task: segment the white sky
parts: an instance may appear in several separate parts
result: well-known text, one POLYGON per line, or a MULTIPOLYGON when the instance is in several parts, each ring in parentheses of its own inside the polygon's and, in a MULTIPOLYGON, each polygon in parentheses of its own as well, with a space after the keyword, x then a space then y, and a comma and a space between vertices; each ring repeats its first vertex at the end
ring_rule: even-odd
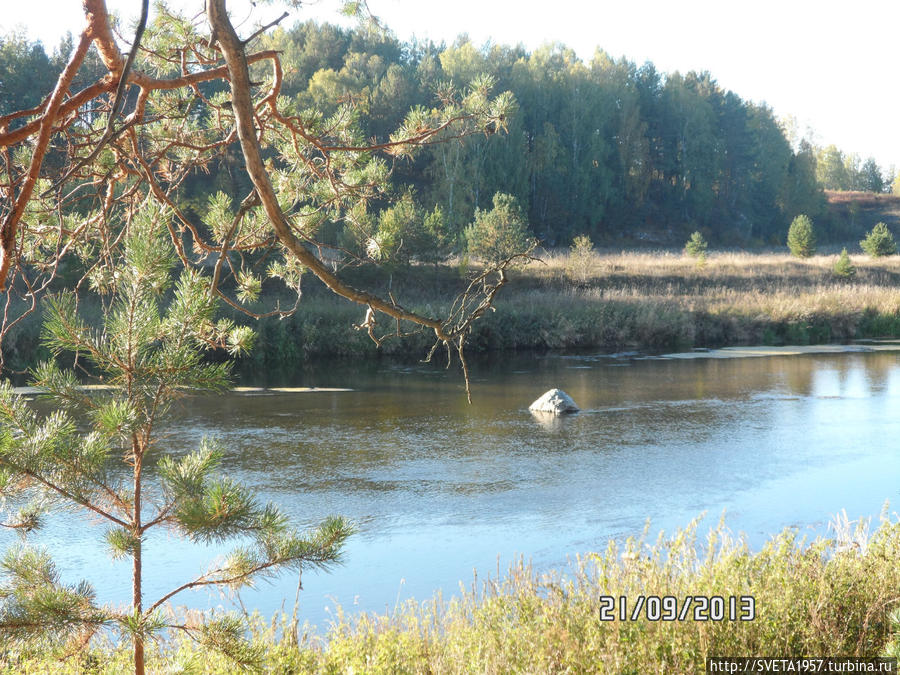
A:
MULTIPOLYGON (((778 116, 793 116, 814 131, 817 144, 834 144, 846 152, 875 157, 883 169, 900 164, 900 133, 897 128, 900 96, 897 78, 898 65, 897 32, 900 25, 900 3, 895 0, 759 0, 741 3, 725 0, 615 0, 555 0, 548 2, 505 0, 369 0, 370 9, 403 40, 414 36, 449 42, 465 31, 475 43, 524 44, 529 50, 548 42, 562 42, 589 61, 597 45, 616 57, 624 56, 639 64, 651 60, 660 72, 708 70, 723 88, 732 90, 745 99, 768 103, 778 116)), ((2 0, 0 34, 23 24, 31 35, 51 48, 65 31, 79 32, 83 20, 80 0, 2 0)), ((336 1, 320 0, 293 11, 287 22, 312 18, 335 20, 336 1)), ((140 0, 107 0, 111 9, 121 9, 123 16, 137 17, 140 0)), ((276 17, 281 10, 259 3, 253 18, 264 23, 276 17)), ((203 0, 170 0, 170 4, 192 12, 202 10, 203 0)), ((230 0, 235 19, 249 15, 248 0, 230 0)))

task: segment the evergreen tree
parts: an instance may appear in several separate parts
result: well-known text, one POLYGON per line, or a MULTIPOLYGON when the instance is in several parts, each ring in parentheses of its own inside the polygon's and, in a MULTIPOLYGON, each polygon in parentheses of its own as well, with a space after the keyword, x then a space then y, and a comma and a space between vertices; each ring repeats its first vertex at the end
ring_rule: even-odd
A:
POLYGON ((860 171, 861 175, 861 189, 873 193, 880 193, 884 191, 885 185, 891 182, 885 180, 880 168, 874 158, 870 157, 863 163, 860 171))
POLYGON ((834 274, 840 278, 846 279, 850 279, 854 277, 856 273, 856 268, 852 263, 846 248, 843 248, 841 253, 833 268, 834 274))
POLYGON ((794 218, 789 228, 787 239, 787 244, 791 254, 797 257, 804 258, 810 257, 816 253, 816 240, 812 221, 808 216, 801 214, 794 218))
POLYGON ((897 246, 894 238, 892 234, 888 229, 885 223, 879 221, 860 243, 861 249, 873 258, 897 254, 897 246))
POLYGON ((696 257, 705 256, 708 248, 708 243, 699 231, 695 231, 686 243, 684 247, 684 252, 691 257, 696 257))
POLYGON ((476 210, 474 222, 466 228, 465 233, 468 251, 487 263, 493 263, 523 252, 529 248, 528 229, 524 215, 515 198, 508 194, 496 193, 493 199, 493 207, 490 211, 476 210))
POLYGON ((370 251, 380 260, 408 266, 410 261, 434 249, 435 243, 424 225, 425 214, 415 201, 411 193, 406 193, 400 200, 380 213, 378 219, 378 228, 370 251))
POLYGON ((185 589, 207 586, 238 588, 285 569, 324 568, 337 562, 351 527, 341 518, 330 518, 309 534, 297 534, 276 506, 260 503, 250 489, 215 473, 224 451, 211 441, 203 441, 197 451, 177 458, 159 451, 154 433, 177 399, 192 391, 220 391, 228 386, 229 364, 204 362, 203 352, 218 347, 236 355, 249 348, 253 332, 230 322, 214 320, 216 304, 208 279, 195 271, 183 270, 172 288, 174 256, 163 213, 148 208, 126 231, 123 257, 107 277, 108 308, 100 331, 92 330, 78 313, 73 293, 62 294, 49 299, 43 341, 57 355, 75 353, 105 387, 91 390, 76 379, 75 371, 47 361, 34 370, 32 383, 52 407, 46 414, 34 409, 6 382, 0 383, 0 495, 10 517, 4 525, 26 534, 40 527, 44 510, 72 510, 108 525, 103 535, 112 557, 131 559, 133 592, 128 609, 99 604, 89 584, 63 585, 49 553, 20 544, 7 550, 0 563, 0 644, 83 641, 100 628, 111 628, 133 642, 134 673, 144 673, 144 644, 163 629, 180 629, 209 648, 219 649, 242 667, 257 663, 262 655, 244 641, 242 624, 229 616, 212 617, 202 626, 163 619, 162 605, 185 589), (193 542, 223 542, 238 538, 242 541, 219 565, 151 600, 143 593, 144 541, 150 532, 162 528, 193 542))
POLYGON ((786 178, 780 189, 777 200, 783 213, 788 214, 804 213, 813 218, 817 218, 826 211, 826 200, 822 189, 817 182, 818 165, 815 148, 805 139, 800 141, 799 147, 790 159, 786 178))

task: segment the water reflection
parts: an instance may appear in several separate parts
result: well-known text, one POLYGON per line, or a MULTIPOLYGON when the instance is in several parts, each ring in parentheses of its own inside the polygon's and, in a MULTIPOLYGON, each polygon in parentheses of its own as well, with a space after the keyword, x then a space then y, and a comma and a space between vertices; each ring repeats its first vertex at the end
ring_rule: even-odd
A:
MULTIPOLYGON (((253 485, 261 497, 276 501, 300 524, 314 523, 329 513, 342 513, 359 523, 359 533, 349 544, 346 566, 329 575, 304 575, 304 617, 323 622, 328 596, 355 608, 381 610, 395 602, 403 578, 402 596, 429 597, 439 586, 449 593, 476 568, 485 571, 522 553, 540 566, 564 565, 569 554, 605 548, 608 538, 638 534, 650 517, 653 531, 683 526, 704 510, 716 517, 725 508, 729 527, 744 531, 756 547, 783 526, 818 527, 843 508, 853 517, 878 513, 883 502, 897 495, 900 377, 897 355, 888 352, 736 359, 666 360, 595 355, 530 357, 472 364, 476 380, 474 406, 467 405, 460 376, 429 366, 398 368, 384 362, 294 373, 293 386, 342 387, 353 391, 285 392, 241 392, 185 400, 179 417, 168 425, 163 443, 169 452, 189 452, 204 435, 219 438, 227 452, 223 467, 232 476, 253 485), (555 386, 566 390, 583 410, 579 414, 538 421, 526 408, 539 394, 555 386)), ((57 520, 44 538, 51 545, 65 541, 64 567, 72 574, 79 568, 95 575, 101 597, 127 598, 127 566, 113 566, 94 542, 97 528, 73 528, 57 520)), ((196 572, 218 551, 183 547, 179 541, 163 537, 147 543, 148 556, 156 561, 147 585, 163 588, 196 572)), ((286 579, 245 596, 245 604, 271 613, 293 594, 297 579, 286 579)), ((193 604, 207 605, 207 595, 188 597, 193 604)))

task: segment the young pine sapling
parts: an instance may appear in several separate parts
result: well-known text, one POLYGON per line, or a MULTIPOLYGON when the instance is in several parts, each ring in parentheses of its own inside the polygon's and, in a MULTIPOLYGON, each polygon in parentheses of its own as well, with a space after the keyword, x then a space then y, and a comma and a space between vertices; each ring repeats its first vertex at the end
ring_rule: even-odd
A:
POLYGON ((3 525, 25 535, 40 526, 45 510, 70 510, 106 524, 105 540, 112 557, 131 559, 132 595, 127 611, 99 603, 90 584, 63 585, 49 552, 20 544, 9 547, 0 561, 0 644, 36 644, 41 648, 71 640, 83 645, 100 629, 114 629, 132 642, 135 674, 145 671, 144 644, 161 630, 180 630, 246 666, 258 662, 262 654, 243 639, 243 624, 232 617, 211 618, 200 625, 163 619, 162 608, 182 590, 207 586, 238 588, 286 569, 325 568, 337 562, 351 529, 345 520, 332 516, 311 532, 298 534, 274 505, 260 503, 249 488, 215 473, 223 452, 212 441, 204 441, 196 451, 181 457, 167 456, 155 441, 155 432, 177 399, 195 391, 222 391, 229 384, 229 363, 204 361, 206 350, 225 349, 234 356, 248 349, 253 336, 250 329, 215 319, 216 303, 207 278, 195 270, 183 270, 173 285, 176 258, 164 231, 166 214, 149 206, 127 226, 121 260, 105 278, 106 308, 101 330, 92 329, 78 314, 74 293, 61 294, 48 300, 43 341, 55 354, 72 353, 87 362, 100 387, 85 386, 71 369, 62 369, 54 362, 43 363, 33 373, 33 382, 50 408, 34 408, 6 382, 0 384, 0 492, 9 517, 3 525), (157 598, 145 599, 143 584, 147 533, 164 528, 193 542, 238 542, 225 561, 157 598))

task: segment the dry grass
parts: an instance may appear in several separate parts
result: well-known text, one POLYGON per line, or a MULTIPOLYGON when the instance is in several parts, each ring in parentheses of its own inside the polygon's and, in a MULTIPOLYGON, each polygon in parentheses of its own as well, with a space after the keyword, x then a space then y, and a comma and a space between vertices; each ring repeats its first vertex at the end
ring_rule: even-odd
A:
POLYGON ((844 222, 860 224, 867 230, 877 222, 884 222, 894 228, 900 226, 900 196, 889 194, 881 194, 847 191, 825 191, 831 212, 844 222))
MULTIPOLYGON (((838 255, 818 255, 803 260, 783 253, 709 252, 705 262, 699 264, 696 258, 668 251, 604 253, 594 251, 588 259, 587 266, 589 279, 595 282, 625 278, 637 280, 671 277, 702 282, 719 280, 729 282, 766 283, 775 278, 787 283, 804 284, 835 281, 832 269, 838 255)), ((880 281, 890 277, 900 280, 900 255, 874 260, 863 254, 851 255, 852 262, 858 267, 860 278, 870 277, 880 281)), ((547 251, 540 256, 544 264, 530 266, 527 273, 548 281, 559 281, 571 276, 571 257, 570 253, 547 251)))
MULTIPOLYGON (((742 655, 835 655, 869 657, 898 652, 896 610, 900 585, 900 524, 885 515, 876 530, 840 517, 833 525, 834 538, 805 542, 791 529, 780 533, 756 553, 718 524, 704 539, 696 522, 669 537, 650 542, 640 538, 579 557, 567 572, 538 573, 525 563, 512 566, 507 574, 460 588, 459 594, 447 601, 439 596, 426 603, 409 602, 388 615, 345 615, 339 611, 327 635, 296 628, 287 616, 268 622, 257 616, 251 623, 252 638, 264 648, 264 673, 703 673, 707 656, 742 655), (705 620, 694 601, 681 613, 689 598, 722 597, 725 610, 719 621, 705 620), (641 598, 670 598, 662 608, 677 611, 676 620, 659 620, 649 602, 637 611, 641 598), (626 598, 626 620, 618 614, 621 598, 626 598), (754 614, 750 620, 747 597, 753 598, 754 614)), ((110 644, 83 651, 65 665, 46 654, 5 654, 0 645, 0 672, 119 673, 127 669, 128 653, 124 647, 110 644)), ((174 635, 153 645, 148 656, 152 672, 232 673, 235 667, 216 653, 174 635)))
MULTIPOLYGON (((618 254, 594 254, 580 287, 585 299, 597 301, 604 300, 670 302, 691 312, 730 313, 765 316, 776 321, 814 315, 868 311, 884 314, 894 314, 900 311, 900 255, 876 260, 863 255, 850 256, 858 271, 854 280, 848 281, 835 276, 833 269, 837 256, 821 255, 802 260, 783 254, 714 253, 699 265, 695 258, 669 253, 622 253, 618 254)), ((550 254, 545 257, 545 265, 534 267, 528 271, 549 286, 560 286, 573 279, 570 258, 567 254, 550 254)))
POLYGON ((874 260, 860 255, 852 257, 858 273, 852 281, 840 278, 832 272, 837 256, 816 256, 802 261, 783 254, 712 253, 703 261, 673 253, 631 253, 607 254, 595 252, 589 255, 547 254, 544 264, 534 264, 519 273, 502 296, 497 311, 474 328, 473 345, 481 349, 540 348, 662 349, 757 344, 800 344, 843 342, 857 338, 900 337, 900 256, 874 260))
MULTIPOLYGON (((841 279, 832 272, 838 255, 821 255, 801 260, 779 253, 761 254, 712 252, 703 261, 673 252, 564 252, 543 254, 543 261, 512 272, 510 282, 498 298, 496 313, 488 313, 474 325, 468 344, 469 352, 521 349, 665 350, 745 345, 845 342, 857 338, 900 337, 900 256, 872 259, 861 254, 850 256, 858 272, 852 280, 841 279)), ((257 345, 242 366, 255 374, 288 372, 309 361, 330 357, 369 357, 377 352, 365 333, 350 328, 363 318, 359 308, 320 287, 306 289, 298 313, 286 320, 268 319, 254 325, 259 335, 257 345)), ((422 266, 385 275, 353 280, 360 285, 392 285, 397 299, 410 309, 437 316, 446 314, 448 302, 463 284, 463 265, 422 266)), ((17 369, 32 366, 42 355, 38 348, 39 315, 21 325, 3 341, 8 363, 17 369)), ((422 358, 433 342, 428 330, 404 341, 386 341, 380 352, 400 358, 422 358)))

